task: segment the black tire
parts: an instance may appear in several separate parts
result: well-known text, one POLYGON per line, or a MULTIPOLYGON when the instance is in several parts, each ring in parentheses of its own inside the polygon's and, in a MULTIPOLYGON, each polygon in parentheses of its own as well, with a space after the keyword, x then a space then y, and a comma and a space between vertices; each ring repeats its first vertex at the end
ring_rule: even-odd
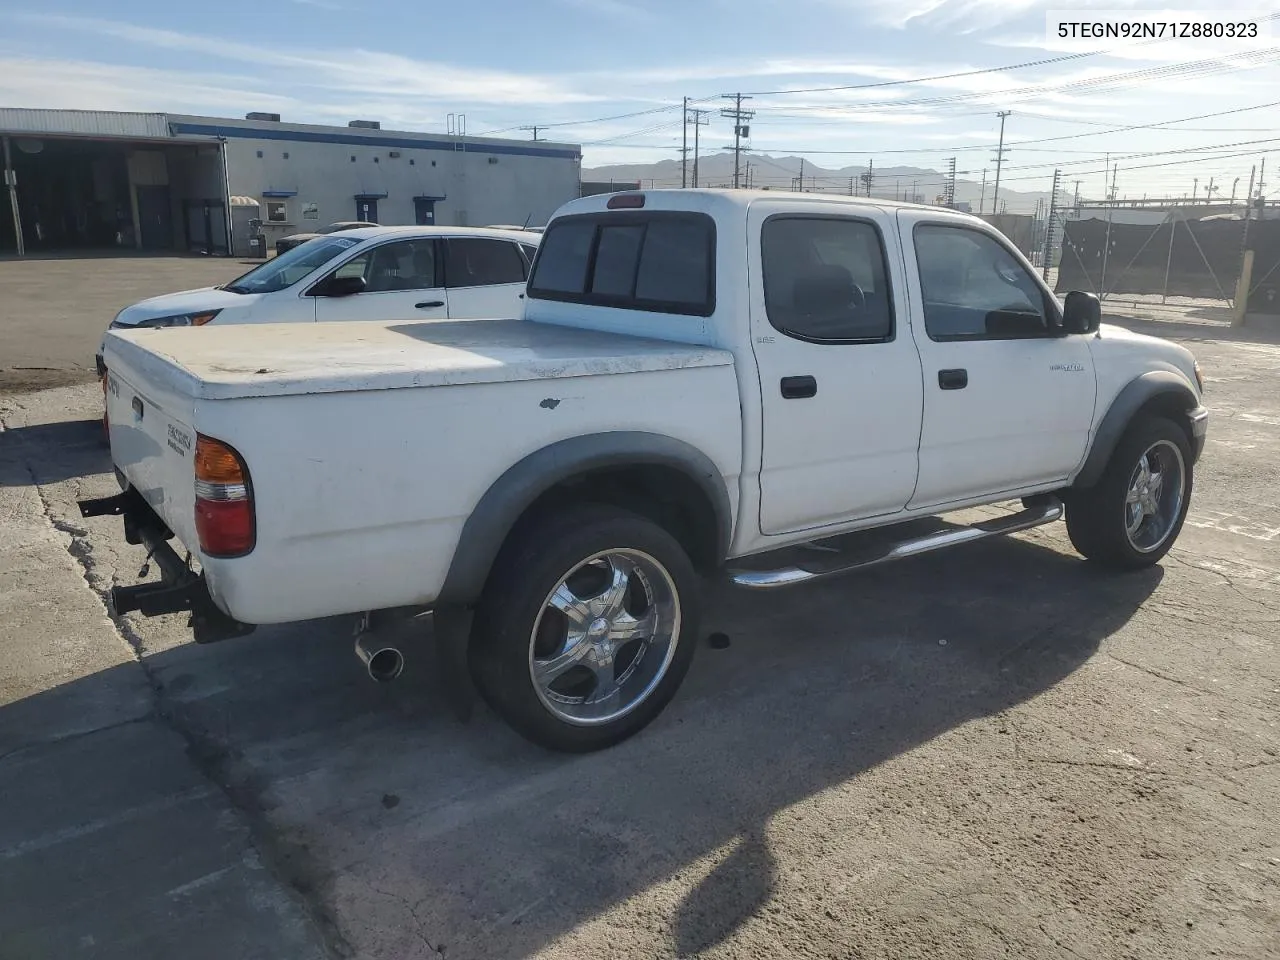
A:
POLYGON ((1066 498, 1068 534, 1073 545, 1086 559, 1116 569, 1140 569, 1157 563, 1173 546, 1183 525, 1191 499, 1193 474, 1192 454, 1186 432, 1171 420, 1160 417, 1145 417, 1132 424, 1117 445, 1099 481, 1092 488, 1070 491, 1066 498), (1131 540, 1126 528, 1126 501, 1131 481, 1140 460, 1149 449, 1163 442, 1174 445, 1180 454, 1183 475, 1181 502, 1164 538, 1151 549, 1138 549, 1131 540))
POLYGON ((501 551, 490 574, 476 612, 469 649, 470 670, 481 695, 490 706, 521 735, 544 748, 567 752, 587 752, 612 746, 640 731, 662 711, 682 683, 695 651, 699 625, 700 592, 698 577, 685 551, 669 532, 644 517, 607 505, 585 504, 553 511, 519 527, 501 551), (637 551, 659 564, 669 578, 663 588, 673 587, 679 627, 671 632, 676 646, 654 686, 629 711, 618 718, 593 725, 576 724, 553 713, 540 694, 532 675, 534 631, 550 595, 573 570, 594 555, 613 550, 637 551))

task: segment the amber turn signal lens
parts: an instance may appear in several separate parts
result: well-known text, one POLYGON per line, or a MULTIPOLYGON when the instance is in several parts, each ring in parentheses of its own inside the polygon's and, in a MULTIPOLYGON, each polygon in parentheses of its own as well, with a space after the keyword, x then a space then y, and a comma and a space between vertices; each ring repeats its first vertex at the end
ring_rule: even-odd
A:
POLYGON ((196 314, 191 315, 191 326, 197 326, 204 325, 214 319, 219 311, 212 311, 204 313, 196 314))
POLYGON ((238 456, 231 448, 220 442, 201 435, 197 435, 195 458, 195 480, 216 484, 242 484, 246 482, 245 471, 238 456))

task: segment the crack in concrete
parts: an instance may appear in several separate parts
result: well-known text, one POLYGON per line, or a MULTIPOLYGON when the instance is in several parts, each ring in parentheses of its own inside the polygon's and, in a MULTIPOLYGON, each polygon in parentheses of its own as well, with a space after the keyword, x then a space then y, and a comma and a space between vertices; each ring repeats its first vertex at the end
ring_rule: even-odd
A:
POLYGON ((374 893, 398 903, 408 911, 413 920, 413 932, 421 941, 426 948, 429 955, 444 957, 447 946, 443 943, 434 946, 422 930, 423 923, 416 910, 421 906, 422 901, 411 903, 409 899, 376 886, 362 877, 361 881, 365 887, 374 893))
POLYGON ((126 644, 147 681, 152 697, 152 712, 134 722, 156 720, 180 736, 187 747, 187 755, 199 773, 219 790, 243 823, 255 853, 274 878, 297 901, 316 928, 329 955, 344 959, 355 955, 322 898, 316 896, 311 876, 319 872, 303 857, 295 856, 299 850, 276 836, 263 814, 262 802, 249 778, 232 769, 232 753, 182 712, 181 707, 168 697, 162 680, 152 668, 143 652, 143 638, 126 618, 113 615, 106 603, 106 589, 98 586, 108 578, 99 571, 88 529, 57 517, 29 459, 22 458, 46 522, 70 539, 63 547, 76 560, 87 588, 98 598, 122 641, 126 644))

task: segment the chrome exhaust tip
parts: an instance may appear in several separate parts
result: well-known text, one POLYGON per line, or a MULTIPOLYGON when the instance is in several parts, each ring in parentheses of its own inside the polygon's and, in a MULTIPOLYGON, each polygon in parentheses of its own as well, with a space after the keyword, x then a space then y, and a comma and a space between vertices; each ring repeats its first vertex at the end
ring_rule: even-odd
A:
POLYGON ((389 682, 399 677, 404 668, 404 655, 398 648, 382 642, 375 636, 368 634, 362 634, 356 637, 355 646, 356 654, 366 668, 372 680, 382 683, 389 682))

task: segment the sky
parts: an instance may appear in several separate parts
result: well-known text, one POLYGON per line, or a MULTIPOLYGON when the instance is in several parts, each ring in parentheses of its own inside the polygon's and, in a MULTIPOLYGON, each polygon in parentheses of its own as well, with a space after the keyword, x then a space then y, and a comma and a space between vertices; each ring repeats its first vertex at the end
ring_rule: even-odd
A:
MULTIPOLYGON (((0 106, 151 111, 239 116, 250 110, 278 112, 288 121, 344 124, 352 118, 377 119, 387 128, 446 132, 452 115, 464 115, 466 133, 528 139, 539 124, 538 138, 582 144, 584 167, 679 158, 683 96, 708 113, 701 135, 703 151, 716 152, 732 142, 732 122, 720 115, 726 93, 752 93, 749 148, 762 154, 803 156, 827 168, 862 165, 944 168, 952 155, 970 180, 993 168, 1000 112, 1006 110, 1004 183, 1017 190, 1047 190, 1056 166, 1087 195, 1099 196, 1112 175, 1118 196, 1189 194, 1213 181, 1225 198, 1236 180, 1242 197, 1252 168, 1280 144, 1280 18, 1269 38, 1254 41, 1190 39, 1137 42, 1049 39, 1045 13, 1068 5, 1034 0, 550 0, 225 0, 215 4, 150 0, 0 0, 0 106), (1011 70, 997 68, 1081 55, 1011 70)), ((1196 4, 1075 0, 1071 19, 1195 9, 1196 4)), ((1211 9, 1247 17, 1280 15, 1280 0, 1219 0, 1211 9)), ((1269 161, 1277 188, 1265 192, 1280 197, 1280 150, 1269 161)))

